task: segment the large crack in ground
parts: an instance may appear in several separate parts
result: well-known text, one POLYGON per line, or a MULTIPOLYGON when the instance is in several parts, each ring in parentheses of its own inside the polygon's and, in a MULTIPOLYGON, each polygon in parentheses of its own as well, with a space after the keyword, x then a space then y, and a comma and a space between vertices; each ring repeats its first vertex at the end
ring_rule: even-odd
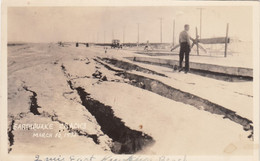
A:
POLYGON ((33 94, 30 98, 31 102, 30 103, 30 112, 34 114, 35 115, 40 115, 39 110, 38 112, 38 108, 42 108, 39 106, 38 105, 37 100, 37 96, 36 92, 29 89, 28 88, 27 86, 23 86, 23 88, 27 91, 31 92, 33 94))
POLYGON ((178 55, 180 54, 168 53, 167 52, 163 53, 162 52, 158 53, 146 51, 142 52, 136 52, 134 53, 142 55, 155 56, 169 56, 178 55))
POLYGON ((191 68, 190 70, 190 74, 191 73, 202 76, 215 79, 220 80, 226 81, 229 82, 238 82, 249 81, 253 81, 253 77, 246 76, 234 75, 227 74, 223 73, 214 72, 206 70, 203 70, 191 68))
POLYGON ((27 112, 22 112, 16 115, 17 116, 9 115, 9 119, 11 119, 11 124, 9 125, 7 134, 8 134, 9 145, 8 152, 9 154, 12 150, 12 146, 14 145, 15 141, 14 137, 15 139, 14 133, 13 135, 15 121, 20 120, 25 117, 28 116, 26 115, 32 112, 29 111, 27 112))
POLYGON ((70 125, 58 119, 58 115, 57 115, 54 113, 53 115, 48 113, 49 112, 44 111, 43 110, 41 114, 37 109, 37 108, 41 108, 40 107, 37 102, 37 94, 36 92, 29 89, 28 88, 28 87, 24 85, 23 88, 23 89, 32 93, 34 94, 30 97, 30 111, 26 112, 22 112, 18 114, 16 115, 18 116, 9 116, 10 119, 11 117, 11 123, 9 127, 8 128, 8 135, 9 145, 8 152, 9 154, 12 150, 12 146, 14 145, 14 137, 15 137, 13 133, 14 129, 14 124, 16 120, 20 120, 27 116, 27 114, 32 113, 40 117, 47 117, 51 119, 51 121, 55 121, 63 125, 67 129, 69 133, 75 133, 79 136, 85 136, 90 138, 97 144, 101 143, 100 142, 97 135, 93 134, 89 134, 79 129, 74 129, 70 127, 70 125))
POLYGON ((91 138, 92 138, 93 141, 97 144, 101 143, 100 142, 98 139, 98 136, 94 134, 89 134, 79 129, 74 129, 70 127, 70 125, 58 119, 58 115, 55 114, 55 113, 52 115, 47 112, 43 111, 44 112, 40 115, 42 116, 51 118, 52 121, 55 121, 63 125, 67 129, 69 133, 75 133, 80 136, 85 136, 91 138))
POLYGON ((153 141, 152 137, 149 136, 139 131, 133 130, 126 126, 124 124, 121 120, 121 119, 115 116, 113 111, 111 107, 107 106, 100 102, 89 97, 90 93, 89 95, 83 88, 79 87, 76 88, 76 89, 81 99, 83 107, 84 106, 88 109, 90 113, 94 116, 101 127, 101 130, 106 134, 113 140, 114 144, 112 148, 111 147, 112 152, 116 153, 117 154, 132 154, 142 149, 142 147, 147 145, 148 144, 153 141))
POLYGON ((16 120, 19 120, 26 116, 29 112, 30 114, 30 111, 25 113, 23 112, 20 113, 16 116, 11 115, 10 114, 9 119, 11 119, 11 123, 8 127, 7 133, 8 135, 9 145, 8 152, 9 154, 12 150, 12 146, 13 146, 15 141, 14 139, 15 137, 13 133, 14 129, 14 125, 16 120))
POLYGON ((112 64, 117 67, 128 71, 134 70, 146 73, 153 74, 165 77, 168 77, 165 74, 159 73, 155 71, 145 68, 139 66, 125 61, 119 60, 112 58, 114 59, 106 58, 99 58, 98 56, 98 59, 102 59, 101 60, 106 62, 110 64, 112 64))
POLYGON ((14 144, 14 137, 15 137, 13 133, 13 128, 15 121, 16 120, 20 119, 24 117, 29 113, 31 112, 32 113, 35 115, 40 115, 39 110, 38 112, 38 108, 42 108, 39 106, 38 105, 37 100, 37 96, 36 92, 33 91, 29 89, 28 88, 27 86, 23 86, 23 89, 27 91, 32 93, 34 95, 30 96, 30 107, 29 109, 30 111, 26 113, 22 113, 18 114, 18 116, 17 117, 11 116, 10 115, 11 121, 11 123, 8 129, 8 136, 9 144, 8 153, 10 153, 12 149, 12 147, 14 144))
MULTIPOLYGON (((101 131, 108 136, 113 140, 113 143, 111 149, 112 152, 118 154, 133 154, 142 149, 146 146, 154 142, 153 138, 150 136, 139 131, 133 130, 126 126, 124 122, 119 118, 115 116, 111 106, 104 105, 104 104, 90 97, 90 94, 86 92, 84 88, 80 87, 73 87, 71 80, 67 80, 67 82, 71 89, 76 90, 78 94, 80 97, 82 105, 95 117, 97 121, 101 128, 101 131)), ((61 64, 61 67, 63 71, 65 76, 69 79, 69 74, 66 70, 65 66, 61 64)))
MULTIPOLYGON (((58 115, 54 114, 49 114, 48 112, 44 111, 37 116, 42 117, 47 117, 51 119, 51 121, 54 121, 59 123, 63 125, 67 129, 69 133, 77 134, 79 136, 85 136, 90 138, 97 144, 101 143, 100 142, 97 135, 93 134, 89 134, 84 131, 83 131, 79 129, 74 129, 70 127, 70 125, 58 119, 58 115)), ((15 120, 19 120, 25 117, 26 117, 27 114, 31 112, 26 112, 28 113, 21 113, 16 116, 18 117, 11 116, 12 119, 11 124, 8 130, 9 147, 8 152, 9 154, 12 150, 12 146, 14 145, 14 137, 15 137, 13 133, 13 128, 15 121, 15 120)))
POLYGON ((12 146, 14 143, 14 136, 13 131, 14 129, 13 128, 15 121, 12 117, 12 119, 11 124, 8 130, 8 136, 9 144, 8 153, 11 152, 12 148, 12 146))
MULTIPOLYGON (((190 68, 190 73, 206 77, 229 82, 234 82, 249 81, 253 81, 253 77, 246 76, 234 75, 222 73, 215 72, 206 70, 202 70, 193 68, 190 68)), ((173 67, 175 66, 173 65, 161 63, 152 62, 146 61, 136 60, 135 57, 133 58, 128 58, 128 59, 141 63, 149 64, 154 65, 161 66, 173 69, 176 68, 176 71, 178 67, 173 67)))
POLYGON ((127 83, 132 85, 152 92, 165 97, 171 99, 175 101, 184 103, 196 107, 197 109, 207 111, 213 114, 221 115, 224 117, 222 118, 227 118, 234 122, 239 124, 242 125, 244 130, 246 131, 250 131, 252 133, 247 137, 253 139, 253 122, 250 120, 246 118, 242 117, 235 112, 224 107, 214 103, 210 101, 189 93, 180 90, 172 87, 161 82, 157 80, 124 71, 116 69, 115 69, 109 65, 99 60, 95 60, 99 63, 105 67, 109 70, 116 72, 115 76, 116 75, 126 78, 130 80, 127 83))

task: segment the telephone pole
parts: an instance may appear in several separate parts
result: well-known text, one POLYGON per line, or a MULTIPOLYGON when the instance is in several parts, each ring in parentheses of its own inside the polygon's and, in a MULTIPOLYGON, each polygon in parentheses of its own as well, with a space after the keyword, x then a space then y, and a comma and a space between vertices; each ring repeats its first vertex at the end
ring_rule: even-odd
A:
POLYGON ((175 40, 175 18, 173 21, 173 47, 175 44, 174 45, 175 40))
POLYGON ((160 19, 160 43, 162 43, 162 17, 158 18, 160 19))
POLYGON ((106 31, 104 31, 104 45, 106 42, 106 31))
POLYGON ((97 31, 97 39, 96 41, 98 44, 99 40, 99 33, 97 31))
POLYGON ((196 8, 200 10, 200 40, 202 37, 202 10, 205 8, 196 8))
POLYGON ((114 30, 112 30, 112 39, 114 39, 114 30))
POLYGON ((125 25, 123 28, 123 45, 125 42, 125 25))
POLYGON ((137 35, 137 46, 139 46, 139 24, 141 23, 137 23, 138 32, 137 35))

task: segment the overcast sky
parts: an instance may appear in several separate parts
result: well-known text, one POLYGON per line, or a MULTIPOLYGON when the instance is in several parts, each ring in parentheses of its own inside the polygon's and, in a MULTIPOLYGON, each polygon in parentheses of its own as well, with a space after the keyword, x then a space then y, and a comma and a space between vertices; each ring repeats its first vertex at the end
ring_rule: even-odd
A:
MULTIPOLYGON (((84 42, 91 41, 102 43, 105 41, 111 42, 112 37, 119 39, 123 42, 123 32, 125 27, 125 42, 137 42, 137 23, 139 23, 140 42, 145 42, 148 40, 151 42, 160 42, 160 17, 163 18, 162 22, 163 42, 172 42, 173 36, 173 21, 175 18, 175 40, 177 40, 180 31, 182 31, 185 23, 190 24, 190 35, 195 38, 195 27, 198 27, 199 33, 200 16, 199 7, 182 7, 179 6, 175 7, 16 7, 8 8, 8 41, 38 42, 76 41, 80 41, 84 42)), ((226 24, 229 23, 229 35, 245 41, 251 41, 252 37, 252 7, 204 7, 202 11, 202 38, 225 36, 226 32, 226 24)))

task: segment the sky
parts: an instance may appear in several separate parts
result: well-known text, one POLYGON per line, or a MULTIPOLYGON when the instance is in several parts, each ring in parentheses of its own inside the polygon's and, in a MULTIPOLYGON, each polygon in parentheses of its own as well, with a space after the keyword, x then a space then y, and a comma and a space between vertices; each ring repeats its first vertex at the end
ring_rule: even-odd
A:
MULTIPOLYGON (((190 35, 195 38, 195 28, 198 27, 198 34, 200 34, 200 11, 198 6, 168 6, 154 7, 150 6, 142 7, 100 7, 96 6, 94 7, 8 7, 8 13, 7 24, 8 42, 56 42, 58 41, 73 42, 77 41, 84 42, 110 43, 112 39, 119 39, 123 42, 137 42, 138 36, 138 23, 139 25, 139 42, 160 42, 160 18, 162 18, 162 42, 173 42, 173 21, 175 21, 175 30, 174 34, 175 40, 177 43, 179 32, 183 31, 183 27, 186 23, 190 25, 190 35)), ((237 38, 244 41, 252 41, 252 8, 248 6, 203 6, 202 13, 202 31, 201 38, 222 37, 226 35, 226 26, 229 22, 229 36, 237 38)))

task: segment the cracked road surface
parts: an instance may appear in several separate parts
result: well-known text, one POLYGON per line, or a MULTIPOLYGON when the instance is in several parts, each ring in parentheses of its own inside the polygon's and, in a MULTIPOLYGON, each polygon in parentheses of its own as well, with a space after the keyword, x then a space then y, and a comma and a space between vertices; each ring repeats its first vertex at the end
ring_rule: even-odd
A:
POLYGON ((66 47, 60 47, 56 44, 25 44, 25 45, 8 47, 8 126, 9 154, 65 154, 69 153, 80 154, 142 154, 203 155, 248 155, 252 154, 253 136, 252 107, 253 109, 252 82, 248 81, 242 82, 228 82, 204 77, 192 74, 185 75, 181 73, 175 73, 166 68, 130 61, 123 58, 135 55, 131 52, 110 49, 106 54, 101 48, 95 47, 87 48, 70 46, 66 47))

